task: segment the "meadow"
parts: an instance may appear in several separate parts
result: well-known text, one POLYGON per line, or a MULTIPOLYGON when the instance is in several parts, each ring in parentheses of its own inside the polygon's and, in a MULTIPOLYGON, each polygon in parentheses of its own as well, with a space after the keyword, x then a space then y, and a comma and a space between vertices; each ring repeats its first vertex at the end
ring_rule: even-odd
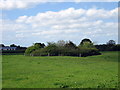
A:
POLYGON ((20 55, 3 55, 2 58, 2 81, 3 79, 2 86, 4 88, 116 88, 118 85, 118 52, 102 52, 102 55, 93 56, 83 57, 60 56, 49 56, 43 57, 45 56, 39 57, 35 57, 20 55))

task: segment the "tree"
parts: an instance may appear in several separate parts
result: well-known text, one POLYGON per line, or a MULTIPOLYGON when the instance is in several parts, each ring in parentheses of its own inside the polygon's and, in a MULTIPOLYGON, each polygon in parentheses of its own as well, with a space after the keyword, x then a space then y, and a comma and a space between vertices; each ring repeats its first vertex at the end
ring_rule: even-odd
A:
POLYGON ((48 42, 48 44, 45 48, 48 54, 48 56, 51 55, 51 56, 56 55, 58 55, 58 48, 55 43, 51 42, 48 42))
POLYGON ((113 40, 109 40, 107 43, 107 45, 115 45, 117 43, 113 40))
POLYGON ((59 47, 64 47, 66 43, 64 40, 60 40, 55 44, 59 47))
POLYGON ((37 46, 39 48, 44 48, 45 46, 45 44, 43 43, 35 43, 34 46, 37 46))
POLYGON ((93 42, 89 39, 86 38, 82 40, 80 44, 81 45, 83 45, 85 43, 91 43, 93 42))
POLYGON ((88 48, 94 48, 96 47, 92 44, 94 43, 84 42, 81 46, 81 47, 88 48))
POLYGON ((84 56, 95 55, 100 54, 99 51, 98 51, 90 40, 83 40, 83 44, 78 47, 71 41, 66 42, 62 40, 61 40, 56 43, 52 42, 48 42, 48 44, 45 48, 45 45, 40 43, 36 43, 32 46, 26 49, 28 50, 25 51, 25 55, 36 56, 84 56))
POLYGON ((17 47, 17 45, 13 44, 11 44, 10 47, 17 47))
POLYGON ((0 44, 0 47, 5 47, 5 45, 4 44, 0 44))
POLYGON ((79 48, 82 55, 83 56, 88 56, 95 55, 99 55, 100 54, 99 51, 94 45, 90 39, 83 39, 78 47, 79 48))
POLYGON ((44 43, 35 43, 34 45, 27 48, 25 52, 26 55, 30 55, 33 51, 38 50, 45 47, 44 43))
POLYGON ((77 48, 75 44, 71 41, 69 41, 69 42, 65 44, 65 48, 77 49, 75 48, 77 48))
POLYGON ((25 52, 25 55, 29 55, 34 51, 36 50, 34 46, 31 46, 27 48, 25 52))
POLYGON ((33 56, 47 56, 48 54, 45 48, 41 48, 41 49, 36 50, 31 53, 33 56))

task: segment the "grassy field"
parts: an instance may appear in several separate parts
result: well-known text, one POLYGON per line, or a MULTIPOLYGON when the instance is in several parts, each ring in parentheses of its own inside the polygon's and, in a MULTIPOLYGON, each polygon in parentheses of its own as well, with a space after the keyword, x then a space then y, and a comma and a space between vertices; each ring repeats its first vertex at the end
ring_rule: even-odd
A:
POLYGON ((3 55, 3 59, 2 63, 3 67, 3 88, 114 88, 118 86, 118 53, 116 52, 102 52, 102 55, 85 57, 73 57, 63 56, 65 57, 60 56, 42 57, 32 57, 20 55, 3 55))

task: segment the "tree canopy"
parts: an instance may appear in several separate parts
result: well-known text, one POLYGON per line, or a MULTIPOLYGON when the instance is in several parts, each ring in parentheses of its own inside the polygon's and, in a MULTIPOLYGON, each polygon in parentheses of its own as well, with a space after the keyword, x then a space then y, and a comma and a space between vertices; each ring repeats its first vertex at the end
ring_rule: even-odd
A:
POLYGON ((81 45, 83 45, 85 43, 91 43, 93 42, 89 39, 86 38, 82 40, 80 44, 81 45))
POLYGON ((13 44, 11 44, 10 47, 17 47, 17 45, 13 44))
POLYGON ((40 43, 36 43, 32 46, 28 48, 27 49, 25 53, 27 55, 31 55, 32 53, 32 56, 83 56, 96 55, 100 54, 98 50, 99 49, 96 49, 91 40, 87 39, 83 39, 81 43, 82 43, 82 44, 78 46, 71 41, 69 41, 59 40, 57 43, 53 42, 48 42, 48 44, 46 47, 45 45, 40 43))
POLYGON ((107 45, 115 45, 117 43, 113 40, 109 40, 107 43, 107 45))

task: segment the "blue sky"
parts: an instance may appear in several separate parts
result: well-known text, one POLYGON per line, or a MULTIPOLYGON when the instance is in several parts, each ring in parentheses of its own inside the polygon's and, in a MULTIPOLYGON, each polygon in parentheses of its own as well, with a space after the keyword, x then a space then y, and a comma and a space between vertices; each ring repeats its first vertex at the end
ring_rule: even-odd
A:
POLYGON ((78 3, 70 2, 58 2, 60 3, 56 2, 57 3, 53 2, 48 2, 50 3, 39 4, 31 8, 23 9, 19 9, 7 10, 3 10, 3 14, 7 15, 4 17, 12 20, 15 19, 20 16, 26 15, 28 16, 35 15, 39 12, 54 11, 56 12, 62 10, 72 7, 76 8, 74 9, 84 8, 82 9, 87 9, 96 7, 98 9, 105 8, 103 9, 109 10, 113 9, 117 7, 118 7, 118 3, 116 2, 82 2, 78 3))
POLYGON ((2 38, 3 36, 2 42, 6 45, 15 44, 23 46, 29 46, 36 42, 43 42, 45 43, 51 41, 66 40, 70 40, 74 42, 74 43, 78 45, 83 38, 88 38, 90 39, 97 44, 101 44, 105 43, 109 40, 112 39, 116 41, 116 43, 118 38, 117 21, 117 13, 118 3, 116 2, 82 2, 78 3, 72 2, 61 2, 63 3, 58 2, 54 2, 50 3, 51 2, 47 3, 41 3, 33 5, 31 4, 26 7, 18 8, 12 7, 12 9, 6 8, 8 9, 3 9, 2 13, 3 17, 3 25, 2 38))

